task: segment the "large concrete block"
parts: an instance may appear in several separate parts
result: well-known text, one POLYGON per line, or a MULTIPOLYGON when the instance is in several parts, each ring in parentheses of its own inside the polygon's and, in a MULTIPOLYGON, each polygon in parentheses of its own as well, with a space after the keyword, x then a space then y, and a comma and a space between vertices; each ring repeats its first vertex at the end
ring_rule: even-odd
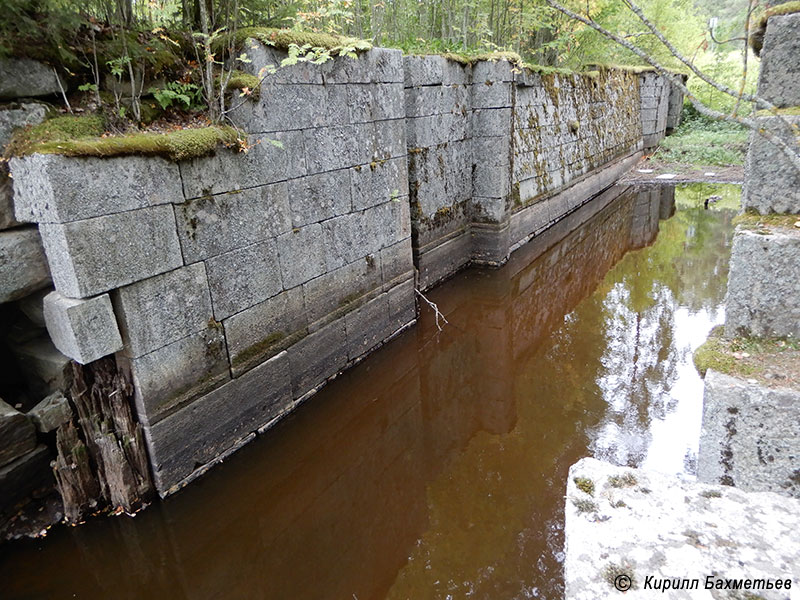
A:
POLYGON ((509 61, 503 60, 491 61, 493 60, 482 60, 475 63, 472 68, 472 76, 475 83, 487 81, 498 82, 510 82, 514 80, 514 74, 515 68, 509 61))
POLYGON ((206 328, 213 315, 206 269, 204 263, 196 263, 121 288, 113 293, 113 303, 119 323, 124 344, 124 353, 131 357, 138 357, 206 328))
MULTIPOLYGON (((283 288, 278 253, 281 245, 271 239, 219 255, 208 260, 206 266, 215 319, 220 321, 234 314, 261 302, 279 293, 283 288)), ((291 232, 284 235, 290 236, 291 232)))
POLYGON ((35 154, 27 157, 12 159, 10 165, 14 183, 14 198, 16 218, 21 221, 44 223, 63 223, 184 200, 178 166, 159 157, 78 158, 49 154, 35 154))
POLYGON ((325 127, 309 130, 303 132, 308 173, 312 174, 346 168, 354 165, 365 164, 371 161, 375 150, 375 124, 371 123, 357 124, 329 127, 325 127))
MULTIPOLYGON (((742 195, 742 206, 746 209, 752 209, 762 214, 767 214, 772 212, 800 214, 800 174, 783 151, 761 135, 754 132, 751 136, 745 164, 746 177, 742 195)), ((791 129, 791 126, 800 127, 800 116, 786 116, 782 119, 767 117, 757 119, 760 127, 770 134, 779 138, 797 152, 800 152, 800 132, 791 129)))
POLYGON ((331 271, 365 256, 378 249, 375 243, 376 238, 380 238, 383 232, 368 229, 370 224, 367 218, 367 211, 363 212, 353 213, 330 219, 322 223, 322 228, 325 251, 325 259, 327 271, 331 271))
POLYGON ((396 158, 385 161, 376 161, 366 165, 360 165, 349 169, 351 183, 352 207, 354 211, 361 210, 385 203, 386 201, 408 195, 408 171, 406 158, 396 158))
POLYGON ((375 133, 375 144, 374 151, 371 157, 374 160, 388 160, 394 158, 405 156, 407 151, 405 119, 394 119, 392 120, 379 121, 374 123, 375 133))
POLYGON ((346 366, 348 360, 345 324, 344 319, 338 319, 319 330, 307 336, 288 349, 289 362, 292 382, 292 393, 294 398, 298 398, 325 382, 328 378, 335 375, 346 366))
POLYGON ((306 174, 306 160, 304 154, 303 133, 298 131, 289 131, 249 136, 250 148, 245 154, 231 150, 218 150, 215 155, 179 163, 186 199, 251 188, 286 180, 306 174))
POLYGON ((162 497, 177 490, 177 485, 195 472, 237 447, 237 443, 245 440, 260 428, 289 408, 291 401, 291 390, 287 354, 283 352, 214 391, 202 397, 155 425, 145 428, 153 468, 155 485, 162 497))
POLYGON ((728 337, 741 335, 763 337, 800 336, 800 281, 795 274, 800 261, 800 231, 775 228, 766 233, 739 229, 734 236, 730 264, 726 302, 726 319, 725 332, 728 337))
POLYGON ((800 523, 800 502, 770 493, 747 493, 727 487, 700 484, 690 478, 616 466, 585 457, 570 468, 566 487, 564 576, 566 600, 591 600, 621 597, 638 599, 757 598, 784 600, 791 596, 787 589, 775 589, 775 581, 792 583, 800 577, 800 547, 796 540, 796 530, 800 523), (746 580, 752 592, 722 591, 727 579, 742 586, 746 580), (774 588, 767 590, 765 580, 769 580, 774 588), (713 589, 704 588, 709 578, 713 589), (592 494, 585 492, 592 485, 592 494))
POLYGON ((50 273, 39 232, 36 228, 30 227, 0 232, 0 303, 12 301, 26 296, 49 285, 51 281, 50 273))
POLYGON ((299 62, 293 65, 281 66, 282 61, 288 57, 288 52, 268 46, 252 38, 248 38, 242 45, 242 49, 250 62, 243 62, 236 67, 254 75, 259 75, 264 78, 263 84, 316 84, 321 85, 323 81, 323 67, 309 62, 299 62), (266 69, 274 68, 274 73, 267 73, 266 69))
POLYGON ((406 88, 425 86, 440 85, 442 82, 445 68, 446 60, 443 56, 437 55, 420 56, 418 55, 403 56, 404 76, 404 84, 406 88))
POLYGON ((374 48, 366 52, 359 53, 358 58, 340 57, 323 65, 324 80, 326 84, 331 83, 400 83, 404 82, 403 58, 402 51, 397 49, 379 48, 374 48))
MULTIPOLYGON (((349 111, 349 123, 360 123, 387 120, 401 119, 405 118, 403 83, 382 83, 380 84, 351 84, 346 86, 347 96, 347 107, 349 111)), ((331 86, 335 88, 342 86, 331 86)))
POLYGON ((11 228, 20 224, 15 217, 13 201, 13 183, 8 174, 8 165, 5 163, 0 163, 0 230, 11 228))
POLYGON ((47 112, 47 105, 36 103, 22 103, 8 108, 0 109, 0 147, 5 146, 9 141, 14 130, 20 128, 30 125, 37 125, 43 121, 47 112))
POLYGON ((761 56, 761 61, 759 74, 758 95, 780 107, 792 107, 800 105, 800 66, 797 59, 800 54, 800 13, 773 16, 768 19, 761 56))
POLYGON ((370 254, 356 258, 353 262, 337 268, 309 281, 303 285, 309 324, 313 324, 329 315, 334 318, 345 312, 371 292, 380 291, 382 280, 380 256, 375 254, 370 254))
POLYGON ((46 397, 29 411, 28 415, 38 431, 44 433, 48 433, 54 430, 71 419, 73 413, 69 402, 64 396, 62 392, 56 392, 46 397))
POLYGON ((292 231, 281 236, 277 240, 278 251, 280 259, 280 269, 284 287, 286 289, 298 286, 326 272, 326 257, 329 251, 325 245, 323 227, 318 224, 312 224, 292 231))
POLYGON ((380 254, 380 258, 383 282, 388 283, 398 278, 413 272, 414 268, 412 242, 411 237, 408 237, 395 244, 381 249, 380 254))
POLYGON ((82 364, 88 363, 121 350, 123 345, 109 296, 105 294, 87 299, 75 299, 66 297, 57 292, 51 292, 44 300, 44 316, 48 331, 57 349, 65 355, 82 364))
POLYGON ((0 399, 0 466, 4 465, 33 450, 36 444, 36 431, 34 425, 27 416, 21 413, 0 399))
POLYGON ((703 403, 703 425, 698 456, 698 480, 707 483, 731 485, 749 491, 771 491, 800 498, 800 466, 797 461, 800 454, 800 391, 787 388, 770 388, 710 370, 706 373, 703 403))
POLYGON ((331 172, 308 176, 289 181, 289 202, 292 226, 298 227, 348 213, 351 208, 351 192, 350 175, 348 170, 339 170, 331 172))
POLYGON ((232 316, 223 321, 233 375, 238 376, 288 347, 306 333, 308 319, 302 287, 295 287, 232 316))
POLYGON ((497 81, 484 81, 476 79, 472 86, 472 92, 471 101, 474 109, 507 108, 512 106, 512 97, 511 84, 497 81))
POLYGON ((260 95, 258 100, 246 102, 235 108, 231 115, 234 122, 248 132, 257 134, 315 128, 319 127, 345 124, 349 122, 347 91, 344 86, 330 86, 299 84, 271 84, 262 82, 260 95))
POLYGON ((25 58, 0 58, 0 99, 8 99, 46 96, 59 93, 60 89, 55 70, 51 67, 37 61, 25 58))
POLYGON ((172 205, 164 205, 62 224, 42 224, 40 230, 56 289, 64 295, 73 298, 85 298, 177 268, 183 264, 172 205))
POLYGON ((389 337, 395 330, 394 323, 389 317, 388 294, 384 293, 352 311, 345 316, 347 347, 347 355, 349 360, 353 360, 365 354, 389 337))
POLYGON ((367 246, 371 252, 391 246, 411 236, 410 205, 408 197, 401 197, 366 210, 363 214, 366 221, 366 229, 371 237, 367 246))
POLYGON ((211 196, 206 196, 189 201, 175 208, 178 232, 185 261, 189 263, 210 258, 220 254, 277 236, 290 230, 291 226, 288 190, 292 183, 281 182, 276 184, 211 196))
POLYGON ((183 405, 208 392, 230 379, 229 362, 223 331, 219 324, 167 345, 149 354, 131 359, 119 357, 119 363, 130 370, 135 389, 135 402, 139 419, 144 425, 151 425, 161 420, 183 405))

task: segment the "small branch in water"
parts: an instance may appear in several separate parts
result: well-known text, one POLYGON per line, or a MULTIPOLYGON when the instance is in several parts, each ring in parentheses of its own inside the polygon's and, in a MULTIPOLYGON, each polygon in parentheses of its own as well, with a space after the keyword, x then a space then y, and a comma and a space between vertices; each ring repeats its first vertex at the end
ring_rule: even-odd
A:
POLYGON ((435 315, 435 319, 436 325, 439 331, 444 331, 440 323, 440 318, 446 324, 450 324, 446 318, 440 311, 435 303, 431 301, 418 289, 414 287, 414 291, 434 310, 435 315))

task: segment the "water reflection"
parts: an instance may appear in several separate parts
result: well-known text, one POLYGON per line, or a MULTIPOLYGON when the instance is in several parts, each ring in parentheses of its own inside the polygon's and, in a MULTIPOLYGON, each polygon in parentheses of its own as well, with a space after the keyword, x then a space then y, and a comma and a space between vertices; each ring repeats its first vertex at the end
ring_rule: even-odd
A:
POLYGON ((733 209, 722 201, 706 212, 701 192, 689 187, 610 190, 520 250, 503 270, 465 272, 430 294, 453 325, 440 335, 430 317, 325 389, 272 432, 181 493, 133 519, 99 519, 79 528, 55 530, 47 540, 0 548, 0 572, 4 597, 168 598, 492 598, 559 597, 563 587, 561 565, 564 484, 568 467, 583 455, 594 454, 619 463, 691 472, 699 423, 700 381, 691 366, 690 353, 713 324, 721 321, 733 209))

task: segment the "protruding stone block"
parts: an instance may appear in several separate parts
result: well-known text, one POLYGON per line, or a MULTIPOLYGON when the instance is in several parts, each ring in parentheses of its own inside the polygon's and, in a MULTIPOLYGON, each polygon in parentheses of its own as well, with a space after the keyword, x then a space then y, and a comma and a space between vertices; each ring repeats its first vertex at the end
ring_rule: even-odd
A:
POLYGON ((159 205, 183 202, 183 196, 180 175, 176 164, 157 157, 128 156, 115 158, 81 158, 62 156, 55 154, 35 154, 12 160, 10 165, 14 183, 14 199, 16 218, 21 221, 43 223, 63 223, 159 205))
POLYGON ((0 401, 0 466, 4 465, 33 450, 36 444, 36 432, 33 424, 28 417, 1 400, 0 401))
POLYGON ((780 107, 794 107, 800 105, 800 66, 797 58, 800 53, 800 12, 786 15, 775 15, 768 19, 764 41, 760 56, 761 60, 759 75, 758 92, 759 96, 780 107))
POLYGON ((359 257, 352 262, 341 267, 330 271, 304 284, 303 288, 310 325, 326 316, 351 309, 354 303, 370 292, 381 289, 381 269, 380 256, 373 254, 359 257))
POLYGON ((141 356, 206 328, 213 315, 208 282, 204 263, 196 263, 124 287, 114 292, 113 302, 120 326, 126 354, 132 357, 141 356))
POLYGON ((0 232, 0 304, 21 298, 37 290, 48 286, 51 282, 50 273, 39 233, 36 228, 29 227, 0 232))
POLYGON ((207 465, 223 455, 260 428, 289 408, 291 401, 291 390, 287 354, 283 352, 243 375, 199 399, 155 425, 145 429, 153 465, 155 485, 162 496, 175 491, 174 486, 192 475, 195 470, 207 465))
POLYGON ((25 58, 0 58, 0 99, 8 99, 46 96, 59 93, 60 89, 55 70, 51 67, 37 61, 25 58))
POLYGON ((728 337, 740 336, 773 337, 800 336, 800 280, 797 276, 797 268, 800 263, 800 230, 772 228, 761 231, 737 230, 732 245, 726 302, 726 317, 725 332, 728 337))
POLYGON ((63 296, 57 292, 52 292, 44 299, 44 314, 48 331, 56 347, 64 354, 82 364, 88 363, 121 350, 123 346, 110 299, 107 294, 88 299, 74 299, 63 296))
POLYGON ((167 345, 151 353, 130 360, 120 359, 129 365, 135 389, 135 401, 139 418, 144 424, 151 425, 167 416, 183 405, 219 386, 230 378, 228 356, 222 326, 216 325, 167 345))
POLYGON ((40 230, 56 289, 64 295, 73 298, 85 298, 175 269, 183 264, 172 205, 164 205, 63 224, 42 224, 40 230))
POLYGON ((412 55, 403 57, 404 64, 405 88, 424 86, 440 85, 442 83, 446 60, 443 56, 437 55, 418 56, 412 55))
POLYGON ((710 370, 706 373, 703 403, 703 425, 698 456, 698 480, 707 483, 731 485, 749 491, 771 491, 800 498, 800 472, 797 459, 800 454, 800 390, 777 387, 771 388, 710 370))
POLYGON ((565 600, 592 600, 621 597, 648 600, 660 597, 678 599, 715 598, 713 591, 720 591, 719 598, 761 597, 767 600, 784 600, 789 597, 787 589, 776 589, 775 582, 797 581, 800 576, 800 548, 796 533, 800 523, 800 501, 770 493, 747 493, 727 486, 706 485, 678 476, 616 466, 590 458, 583 458, 569 469, 565 504, 565 600), (750 583, 750 594, 735 595, 720 592, 728 580, 750 583), (708 577, 711 581, 712 592, 705 587, 708 577), (772 589, 767 589, 765 580, 772 582, 772 589))
POLYGON ((70 420, 72 416, 72 410, 68 401, 61 392, 57 392, 45 398, 29 411, 28 415, 38 430, 43 433, 48 433, 70 420))
MULTIPOLYGON (((761 135, 754 132, 750 134, 750 141, 745 163, 746 176, 742 194, 742 205, 744 209, 752 209, 761 214, 778 213, 800 214, 800 174, 783 151, 761 135)), ((787 116, 782 118, 764 117, 756 119, 760 128, 780 139, 794 149, 795 153, 800 152, 800 135, 791 127, 800 128, 800 116, 787 116)))

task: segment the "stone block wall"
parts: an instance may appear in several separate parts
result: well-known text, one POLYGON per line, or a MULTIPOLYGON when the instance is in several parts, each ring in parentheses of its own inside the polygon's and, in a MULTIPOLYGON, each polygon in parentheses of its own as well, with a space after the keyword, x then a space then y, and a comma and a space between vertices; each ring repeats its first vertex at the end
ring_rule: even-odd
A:
MULTIPOLYGON (((15 218, 23 231, 41 232, 42 281, 25 291, 48 285, 50 271, 56 291, 38 296, 40 318, 61 354, 85 364, 112 354, 133 381, 135 412, 144 429, 156 487, 165 496, 255 436, 329 380, 416 319, 415 287, 428 288, 468 263, 502 265, 512 251, 608 187, 640 156, 643 115, 639 78, 627 72, 605 70, 595 75, 544 75, 516 68, 508 61, 483 61, 469 66, 437 57, 404 57, 396 50, 374 49, 354 59, 340 58, 321 65, 301 63, 278 69, 263 81, 259 94, 236 105, 232 118, 249 136, 247 153, 221 148, 212 156, 176 163, 153 157, 81 158, 39 154, 13 160, 15 218)), ((285 54, 254 41, 246 41, 247 69, 255 74, 282 61, 285 54)))
MULTIPOLYGON (((421 288, 428 288, 468 263, 502 265, 515 249, 607 187, 638 159, 646 127, 648 144, 656 144, 664 136, 672 86, 663 78, 651 73, 642 75, 605 69, 593 74, 540 74, 502 60, 463 65, 438 56, 413 56, 405 58, 407 130, 414 248, 421 288), (463 174, 471 172, 471 186, 466 187, 463 174)), ((673 98, 682 105, 682 96, 673 98)))
POLYGON ((448 60, 441 56, 404 56, 406 126, 412 234, 421 288, 427 288, 465 265, 471 259, 470 238, 473 168, 472 67, 448 60))
MULTIPOLYGON (((399 51, 376 49, 356 60, 341 59, 324 66, 302 64, 281 70, 265 82, 258 100, 244 105, 236 112, 253 145, 246 154, 221 148, 214 156, 178 163, 143 156, 100 159, 39 155, 13 160, 17 219, 38 224, 57 290, 45 299, 44 318, 59 349, 82 364, 112 353, 133 378, 137 416, 144 427, 157 488, 163 495, 254 435, 312 391, 415 319, 416 313, 407 179, 402 58, 399 51)), ((249 48, 255 69, 281 57, 255 43, 249 48)))

